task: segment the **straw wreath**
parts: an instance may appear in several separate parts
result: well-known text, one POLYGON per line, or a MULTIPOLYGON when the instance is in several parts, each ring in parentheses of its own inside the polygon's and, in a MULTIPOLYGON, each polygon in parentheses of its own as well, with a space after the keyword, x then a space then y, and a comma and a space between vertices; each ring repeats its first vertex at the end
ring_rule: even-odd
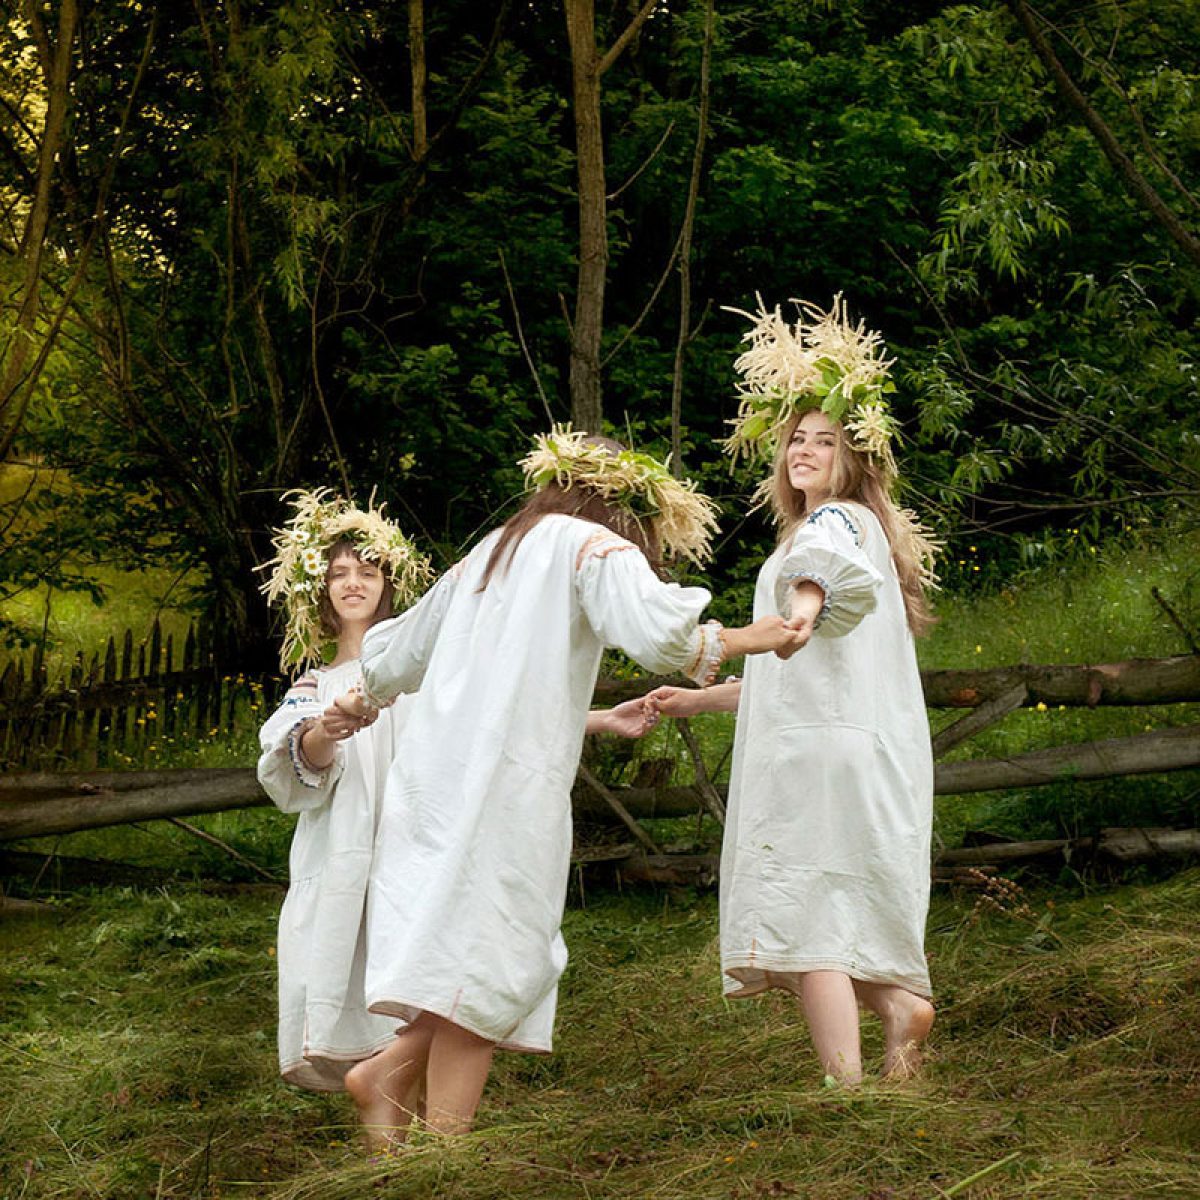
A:
POLYGON ((769 311, 759 295, 757 314, 729 308, 753 323, 742 339, 750 345, 733 364, 741 377, 738 385, 739 411, 724 447, 732 456, 769 457, 784 427, 796 413, 818 408, 844 427, 850 443, 893 471, 895 466, 891 445, 899 428, 884 397, 896 390, 888 375, 892 364, 879 334, 849 320, 841 292, 827 312, 806 301, 791 301, 799 306, 799 319, 792 325, 784 319, 778 306, 769 311))
POLYGON ((261 568, 272 572, 262 587, 269 603, 282 605, 286 622, 280 660, 283 670, 300 669, 311 663, 320 664, 329 638, 321 629, 319 610, 321 597, 325 590, 329 550, 338 540, 350 541, 361 559, 377 564, 393 584, 393 607, 400 611, 413 603, 435 577, 430 563, 398 527, 370 502, 365 510, 324 488, 289 492, 283 497, 290 502, 294 514, 284 527, 275 531, 272 544, 277 554, 261 568))
POLYGON ((627 449, 617 452, 589 440, 589 435, 566 426, 554 426, 548 434, 536 435, 534 449, 520 462, 529 487, 537 492, 553 482, 566 489, 579 484, 587 487, 625 510, 638 521, 649 523, 665 556, 681 555, 700 565, 711 556, 711 539, 717 528, 717 506, 697 489, 695 482, 675 478, 664 463, 647 454, 627 449))

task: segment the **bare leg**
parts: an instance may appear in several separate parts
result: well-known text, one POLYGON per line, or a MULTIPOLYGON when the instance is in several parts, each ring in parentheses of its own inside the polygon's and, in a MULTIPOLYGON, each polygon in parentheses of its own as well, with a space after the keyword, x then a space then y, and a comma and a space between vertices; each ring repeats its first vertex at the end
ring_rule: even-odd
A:
POLYGON ((935 1010, 929 1001, 901 987, 855 980, 853 986, 860 1003, 882 1019, 885 1039, 885 1053, 882 1076, 885 1080, 899 1081, 911 1078, 917 1074, 921 1065, 921 1046, 928 1035, 934 1022, 935 1010))
POLYGON ((805 973, 799 980, 799 995, 816 1051, 826 1074, 845 1084, 856 1085, 862 1080, 861 1053, 859 1039, 858 1007, 853 982, 848 975, 837 971, 820 970, 805 973))
POLYGON ((390 1046, 372 1057, 357 1064, 346 1074, 346 1088, 357 1108, 360 1121, 364 1128, 369 1149, 376 1150, 405 1141, 408 1128, 418 1104, 425 1077, 430 1048, 436 1026, 428 1014, 423 1014, 414 1023, 399 1033, 390 1046))
POLYGON ((426 1124, 430 1130, 444 1134, 466 1133, 471 1128, 490 1069, 495 1049, 494 1043, 441 1018, 431 1016, 435 1029, 429 1048, 426 1081, 426 1124))

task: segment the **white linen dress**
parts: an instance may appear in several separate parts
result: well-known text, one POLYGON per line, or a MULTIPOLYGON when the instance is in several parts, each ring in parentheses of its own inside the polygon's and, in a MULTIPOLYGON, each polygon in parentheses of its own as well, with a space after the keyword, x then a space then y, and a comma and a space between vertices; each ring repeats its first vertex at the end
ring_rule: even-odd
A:
POLYGON ((931 995, 923 944, 929 894, 933 780, 929 731, 914 647, 886 536, 874 515, 863 506, 838 501, 816 509, 759 572, 754 614, 790 613, 789 586, 794 579, 812 578, 826 590, 825 604, 809 644, 785 662, 771 654, 748 658, 738 712, 720 880, 721 955, 724 990, 732 996, 751 996, 773 986, 794 989, 801 973, 824 969, 841 971, 856 979, 901 986, 921 996, 931 995))
POLYGON ((368 1013, 363 991, 365 956, 365 898, 379 806, 408 698, 382 711, 376 723, 338 744, 334 762, 326 771, 314 772, 301 761, 295 746, 304 721, 319 716, 333 700, 361 681, 361 664, 354 660, 333 667, 311 671, 299 678, 261 731, 258 777, 265 791, 281 811, 299 814, 289 856, 289 888, 280 915, 277 945, 279 1008, 278 1045, 281 1074, 289 1082, 318 1091, 343 1090, 345 1074, 354 1063, 376 1053, 391 1041, 400 1024, 394 1019, 368 1013))
POLYGON ((367 632, 362 653, 367 694, 380 699, 418 687, 387 786, 369 893, 367 999, 372 1009, 412 1020, 422 1011, 434 1013, 508 1049, 550 1052, 558 981, 568 956, 560 932, 572 841, 570 795, 602 651, 616 645, 651 672, 682 670, 700 679, 720 660, 719 626, 696 622, 710 598, 707 590, 662 583, 637 548, 592 522, 553 514, 536 524, 482 592, 479 588, 497 532, 487 537, 408 612, 367 632))

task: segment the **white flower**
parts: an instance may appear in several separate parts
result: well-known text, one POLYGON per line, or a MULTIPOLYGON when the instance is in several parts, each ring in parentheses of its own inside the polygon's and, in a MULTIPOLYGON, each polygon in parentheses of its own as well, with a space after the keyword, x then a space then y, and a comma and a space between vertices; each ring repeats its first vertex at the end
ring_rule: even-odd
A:
POLYGON ((326 569, 324 557, 318 549, 310 547, 303 551, 302 560, 304 569, 308 575, 315 577, 323 577, 326 569))

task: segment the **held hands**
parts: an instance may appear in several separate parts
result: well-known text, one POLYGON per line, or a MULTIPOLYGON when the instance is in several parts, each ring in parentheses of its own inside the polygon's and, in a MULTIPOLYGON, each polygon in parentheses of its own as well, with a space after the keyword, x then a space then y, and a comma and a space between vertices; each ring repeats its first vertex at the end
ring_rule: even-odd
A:
POLYGON ((751 654, 772 651, 780 658, 786 660, 806 644, 811 634, 811 620, 807 627, 793 624, 794 619, 787 621, 776 615, 767 615, 744 627, 740 632, 743 636, 741 653, 751 654))
POLYGON ((362 729, 370 725, 378 718, 379 709, 368 703, 358 690, 354 689, 339 697, 317 717, 313 719, 303 734, 300 744, 301 753, 310 766, 317 770, 322 770, 333 762, 337 743, 346 740, 362 729))
POLYGON ((820 615, 825 601, 825 591, 812 580, 798 580, 791 589, 791 615, 784 625, 803 638, 801 645, 806 644, 812 634, 817 619, 820 615))
POLYGON ((647 694, 641 702, 657 714, 675 718, 690 717, 702 711, 703 690, 670 686, 662 686, 647 694))
POLYGON ((631 738, 640 738, 659 722, 658 712, 647 703, 648 696, 618 704, 609 710, 594 710, 588 714, 587 733, 604 733, 631 738))

